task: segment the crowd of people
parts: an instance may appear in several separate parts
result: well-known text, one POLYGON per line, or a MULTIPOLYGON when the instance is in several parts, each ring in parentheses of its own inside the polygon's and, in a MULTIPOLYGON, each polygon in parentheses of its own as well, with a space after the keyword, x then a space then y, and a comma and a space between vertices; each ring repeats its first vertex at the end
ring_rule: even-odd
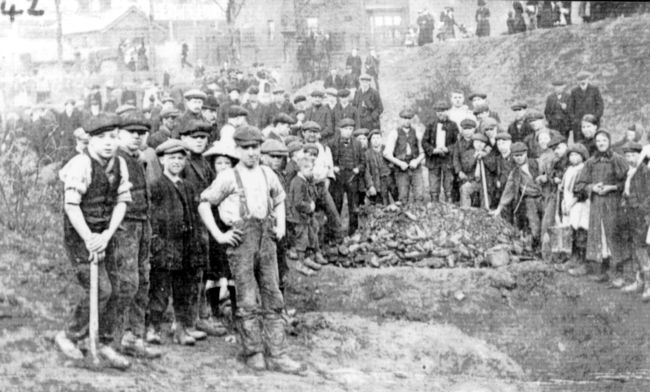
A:
POLYGON ((647 242, 650 210, 646 195, 650 190, 649 149, 642 146, 647 137, 641 124, 630 124, 623 139, 612 144, 610 132, 600 128, 605 104, 589 73, 580 72, 572 89, 566 81, 555 80, 543 111, 518 102, 511 106, 515 119, 511 124, 502 124, 499 114, 489 108, 487 92, 449 91, 449 99, 434 104, 435 118, 421 133, 415 126, 416 109, 405 107, 399 114, 399 127, 383 130, 380 121, 384 106, 378 89, 379 61, 373 50, 364 63, 355 49, 346 62, 350 77, 341 78, 333 71, 324 82, 325 90, 312 90, 308 96, 290 93, 272 85, 262 72, 247 77, 238 69, 207 76, 188 88, 152 84, 141 96, 124 87, 122 94, 104 103, 100 87, 95 85, 82 103, 67 100, 61 112, 44 109, 37 119, 52 122, 55 132, 46 134, 67 152, 58 157, 64 164, 59 174, 64 186, 64 244, 79 284, 86 293, 77 303, 66 327, 55 339, 65 356, 81 360, 88 345, 90 280, 88 263, 98 264, 99 355, 112 366, 123 370, 131 365, 128 355, 154 359, 163 353, 153 346, 169 342, 164 325, 171 317, 171 342, 191 346, 208 337, 238 332, 246 364, 253 369, 300 373, 305 366, 288 356, 285 325, 292 312, 284 301, 288 270, 314 276, 328 262, 326 248, 336 247, 359 229, 360 206, 399 203, 452 203, 464 208, 485 208, 496 218, 510 221, 528 240, 530 250, 573 276, 590 276, 650 301, 650 261, 647 242), (549 252, 551 231, 558 225, 571 226, 572 257, 557 259, 549 252), (622 272, 624 264, 634 265, 636 280, 627 283, 622 272), (428 189, 424 189, 424 173, 428 173, 428 189))

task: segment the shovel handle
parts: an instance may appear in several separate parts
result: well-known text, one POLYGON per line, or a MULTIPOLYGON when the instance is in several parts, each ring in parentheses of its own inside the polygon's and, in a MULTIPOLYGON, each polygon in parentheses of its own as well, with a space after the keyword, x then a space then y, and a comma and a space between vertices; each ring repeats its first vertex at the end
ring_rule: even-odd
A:
POLYGON ((99 253, 93 252, 90 256, 90 280, 89 305, 90 311, 89 316, 89 347, 92 361, 95 365, 99 364, 99 361, 97 353, 98 329, 98 263, 104 259, 104 252, 99 253))

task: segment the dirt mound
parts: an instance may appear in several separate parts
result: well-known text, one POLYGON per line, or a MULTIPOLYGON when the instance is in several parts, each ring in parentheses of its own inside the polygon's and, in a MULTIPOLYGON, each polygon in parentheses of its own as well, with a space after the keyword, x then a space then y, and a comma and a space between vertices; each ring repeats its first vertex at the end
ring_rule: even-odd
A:
POLYGON ((435 101, 447 98, 451 89, 460 89, 466 92, 478 91, 487 92, 490 108, 497 111, 506 126, 513 119, 509 106, 516 101, 525 101, 532 107, 543 110, 546 96, 553 91, 549 83, 554 79, 561 78, 569 82, 569 86, 575 85, 575 75, 582 69, 594 74, 594 84, 600 88, 605 102, 603 125, 606 129, 619 131, 632 122, 650 120, 650 107, 644 94, 650 87, 650 75, 647 71, 647 60, 650 56, 650 14, 589 24, 534 31, 524 34, 432 44, 419 48, 400 48, 382 53, 382 87, 383 95, 385 110, 382 120, 382 129, 393 129, 400 109, 408 105, 418 108, 421 119, 425 124, 430 120, 432 113, 430 108, 435 101))

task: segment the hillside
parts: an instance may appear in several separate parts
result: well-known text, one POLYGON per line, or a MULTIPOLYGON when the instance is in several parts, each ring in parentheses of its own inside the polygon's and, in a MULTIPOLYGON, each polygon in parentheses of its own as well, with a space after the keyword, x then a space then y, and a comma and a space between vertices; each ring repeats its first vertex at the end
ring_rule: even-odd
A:
POLYGON ((445 97, 451 88, 459 88, 466 92, 479 91, 487 93, 491 109, 497 110, 505 124, 513 120, 509 106, 516 101, 525 101, 532 107, 543 110, 546 96, 553 90, 549 82, 560 77, 575 86, 575 75, 582 69, 593 73, 593 83, 599 87, 605 101, 604 128, 618 133, 632 121, 641 121, 647 124, 650 114, 646 91, 650 88, 650 74, 646 71, 650 56, 650 14, 589 24, 535 31, 524 34, 432 44, 417 48, 399 48, 381 53, 382 65, 380 80, 385 107, 382 126, 385 130, 391 128, 400 109, 409 104, 417 108, 424 123, 430 118, 429 106, 434 102, 445 97))

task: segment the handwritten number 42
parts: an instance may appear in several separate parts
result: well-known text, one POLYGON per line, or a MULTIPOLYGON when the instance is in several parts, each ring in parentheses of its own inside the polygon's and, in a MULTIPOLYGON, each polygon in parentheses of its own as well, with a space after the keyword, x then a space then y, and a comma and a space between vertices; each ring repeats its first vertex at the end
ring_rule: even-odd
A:
MULTIPOLYGON (((0 4, 0 12, 2 15, 9 16, 10 22, 14 22, 16 16, 24 14, 24 9, 17 10, 15 4, 12 4, 7 8, 6 0, 2 0, 0 4)), ((31 4, 27 11, 27 14, 33 16, 41 16, 44 14, 44 10, 40 10, 36 9, 38 4, 38 0, 29 0, 31 4)))

